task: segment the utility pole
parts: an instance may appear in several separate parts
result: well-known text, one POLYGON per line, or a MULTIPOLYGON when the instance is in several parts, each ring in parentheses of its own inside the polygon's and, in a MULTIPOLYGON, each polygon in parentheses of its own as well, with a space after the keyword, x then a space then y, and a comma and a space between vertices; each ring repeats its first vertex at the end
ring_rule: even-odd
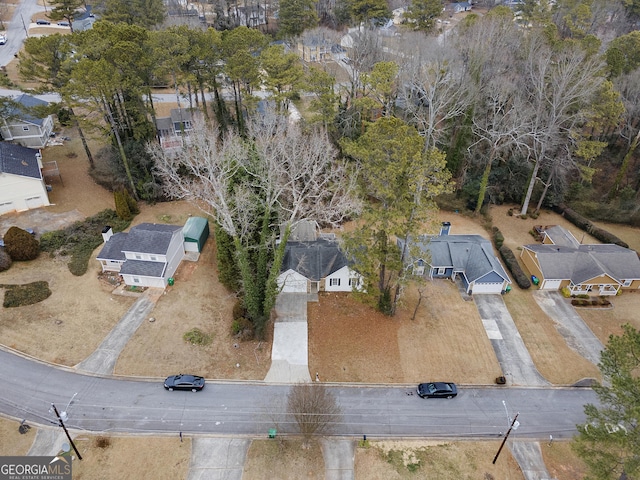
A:
POLYGON ((67 437, 77 456, 79 460, 82 460, 81 454, 80 454, 75 445, 57 409, 53 403, 51 403, 52 408, 56 415, 59 421, 60 426, 62 427, 67 437))
POLYGON ((517 428, 517 421, 516 421, 519 414, 519 411, 515 416, 508 431, 507 431, 501 444, 494 458, 492 463, 495 464, 505 444, 510 433, 514 427, 517 428))

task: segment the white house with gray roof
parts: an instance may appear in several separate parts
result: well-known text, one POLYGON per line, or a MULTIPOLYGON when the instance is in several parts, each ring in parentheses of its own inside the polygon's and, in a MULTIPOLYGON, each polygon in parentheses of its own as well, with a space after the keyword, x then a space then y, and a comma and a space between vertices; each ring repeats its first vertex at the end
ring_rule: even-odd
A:
POLYGON ((111 227, 106 227, 103 231, 104 246, 97 256, 103 271, 112 271, 120 274, 126 285, 133 286, 165 288, 169 280, 175 273, 181 261, 185 257, 183 227, 163 224, 144 223, 133 227, 127 232, 113 233, 111 227))
POLYGON ((4 141, 9 141, 22 146, 32 148, 43 148, 47 143, 53 131, 54 125, 53 115, 49 115, 43 118, 40 118, 30 112, 30 108, 41 106, 47 106, 48 102, 36 98, 27 94, 23 94, 13 100, 18 105, 10 111, 0 120, 0 133, 4 141))
POLYGON ((640 286, 640 260, 636 251, 613 244, 582 244, 567 230, 560 226, 550 226, 543 230, 543 240, 541 244, 529 244, 522 247, 520 258, 530 273, 538 277, 540 290, 559 290, 567 286, 572 295, 581 294, 614 295, 620 290, 637 290, 640 286))
MULTIPOLYGON (((450 223, 444 222, 440 235, 422 235, 409 240, 406 266, 411 268, 414 275, 432 278, 449 278, 453 280, 460 278, 468 294, 498 294, 503 293, 511 282, 505 270, 494 253, 491 241, 479 235, 449 235, 450 223)), ((398 239, 397 244, 400 249, 405 248, 405 241, 398 239)))
POLYGON ((10 212, 27 210, 50 205, 45 182, 43 177, 41 155, 39 151, 5 142, 0 142, 0 215, 10 212))
POLYGON ((281 273, 277 280, 279 286, 282 292, 295 293, 316 293, 324 291, 343 292, 349 292, 360 289, 362 285, 362 278, 360 274, 350 268, 349 263, 340 248, 338 243, 334 238, 326 237, 321 237, 314 240, 300 241, 287 241, 281 273))

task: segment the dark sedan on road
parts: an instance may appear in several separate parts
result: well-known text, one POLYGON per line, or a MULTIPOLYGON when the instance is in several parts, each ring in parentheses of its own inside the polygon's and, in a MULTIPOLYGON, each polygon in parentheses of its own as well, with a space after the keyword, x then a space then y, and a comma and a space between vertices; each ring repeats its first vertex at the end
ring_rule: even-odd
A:
POLYGON ((205 384, 205 380, 203 377, 183 374, 176 375, 167 377, 164 382, 164 388, 170 391, 177 390, 190 390, 194 392, 202 390, 205 384))
POLYGON ((417 390, 418 395, 422 398, 445 398, 450 399, 457 396, 457 388, 454 383, 440 382, 419 383, 417 390))

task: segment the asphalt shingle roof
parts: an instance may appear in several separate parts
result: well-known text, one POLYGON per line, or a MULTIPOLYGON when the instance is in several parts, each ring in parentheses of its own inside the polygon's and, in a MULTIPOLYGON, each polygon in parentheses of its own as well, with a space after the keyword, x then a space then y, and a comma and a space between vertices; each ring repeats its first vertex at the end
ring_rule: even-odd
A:
POLYGON ((30 123, 35 125, 42 126, 44 122, 45 118, 38 118, 32 115, 28 111, 29 108, 37 106, 45 106, 49 104, 47 102, 36 98, 27 94, 23 94, 13 100, 20 105, 9 111, 9 116, 17 118, 24 122, 30 123))
POLYGON ((166 254, 173 235, 177 231, 181 231, 183 227, 171 225, 144 223, 131 228, 122 248, 124 252, 155 254, 161 255, 166 254))
POLYGON ((314 241, 300 242, 287 242, 281 272, 284 272, 290 269, 296 271, 310 280, 317 281, 328 276, 348 264, 347 259, 341 251, 337 242, 324 239, 319 239, 314 241))
POLYGON ((0 173, 5 173, 40 179, 41 173, 36 155, 38 152, 33 149, 11 144, 4 142, 0 142, 0 173))

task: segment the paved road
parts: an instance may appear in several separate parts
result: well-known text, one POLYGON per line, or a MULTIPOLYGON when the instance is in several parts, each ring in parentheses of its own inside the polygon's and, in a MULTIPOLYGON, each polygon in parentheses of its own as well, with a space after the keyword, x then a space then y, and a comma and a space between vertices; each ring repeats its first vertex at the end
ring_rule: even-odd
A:
MULTIPOLYGON (((93 431, 153 433, 158 432, 177 432, 228 435, 262 435, 274 426, 282 433, 294 433, 293 424, 283 408, 290 386, 240 382, 209 382, 203 392, 165 392, 159 379, 146 381, 98 377, 78 374, 71 369, 59 369, 0 350, 0 381, 3 387, 0 397, 0 412, 36 423, 48 424, 55 420, 49 410, 52 402, 64 410, 73 395, 77 393, 68 411, 70 428, 93 431)), ((596 403, 596 395, 588 388, 480 388, 462 387, 460 395, 454 400, 425 400, 413 395, 413 386, 361 386, 329 385, 343 409, 343 419, 334 429, 335 434, 349 436, 391 437, 395 436, 496 438, 505 431, 508 423, 505 408, 512 414, 519 410, 521 425, 515 437, 538 439, 569 437, 575 433, 575 425, 584 421, 583 408, 584 403, 596 403)))
POLYGON ((5 22, 7 37, 7 44, 0 46, 0 65, 5 66, 14 59, 14 55, 19 52, 26 37, 32 15, 44 10, 44 6, 38 4, 37 0, 21 0, 16 6, 13 17, 10 22, 5 22))

